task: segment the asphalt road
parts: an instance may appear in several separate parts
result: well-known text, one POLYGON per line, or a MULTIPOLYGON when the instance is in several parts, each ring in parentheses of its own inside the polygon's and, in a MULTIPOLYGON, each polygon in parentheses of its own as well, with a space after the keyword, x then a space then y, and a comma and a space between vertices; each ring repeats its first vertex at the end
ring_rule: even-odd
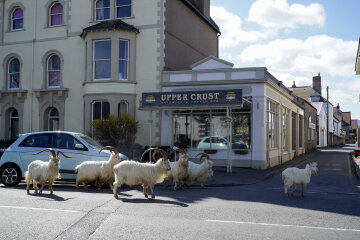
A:
POLYGON ((128 188, 121 188, 119 194, 120 200, 116 200, 109 189, 96 190, 96 189, 78 190, 71 184, 55 185, 53 196, 46 190, 43 195, 26 194, 24 183, 14 188, 6 188, 0 185, 0 239, 163 239, 327 239, 360 239, 360 181, 353 176, 347 148, 324 150, 313 155, 313 159, 319 163, 319 174, 313 177, 303 199, 299 192, 293 197, 284 197, 281 176, 277 175, 258 184, 232 187, 210 187, 205 189, 195 188, 175 191, 171 188, 165 188, 160 185, 155 188, 156 199, 144 199, 140 187, 128 188))

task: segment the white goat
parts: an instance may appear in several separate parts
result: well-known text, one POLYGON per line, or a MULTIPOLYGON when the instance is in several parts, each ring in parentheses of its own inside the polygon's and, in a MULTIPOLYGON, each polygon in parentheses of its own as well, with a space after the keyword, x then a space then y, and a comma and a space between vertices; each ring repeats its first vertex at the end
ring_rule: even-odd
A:
POLYGON ((302 196, 304 196, 304 191, 306 187, 310 182, 310 179, 312 174, 316 175, 318 170, 316 161, 306 165, 305 169, 301 169, 294 167, 289 168, 285 169, 282 173, 282 178, 284 182, 284 191, 285 195, 289 196, 289 195, 288 191, 291 186, 294 185, 294 189, 291 194, 292 195, 294 194, 297 188, 297 187, 301 185, 302 189, 302 196))
POLYGON ((102 184, 107 183, 110 185, 110 189, 112 189, 112 184, 114 180, 114 176, 113 169, 116 164, 120 163, 122 159, 121 155, 115 147, 109 146, 101 148, 100 152, 105 149, 106 150, 110 150, 111 154, 108 161, 86 161, 80 164, 75 167, 75 172, 77 172, 76 183, 76 187, 78 188, 81 182, 86 190, 86 182, 96 182, 98 189, 101 189, 102 184))
POLYGON ((213 175, 213 171, 212 169, 213 163, 208 155, 204 153, 202 153, 200 157, 200 160, 205 159, 201 164, 198 164, 191 161, 189 161, 188 172, 188 174, 185 180, 186 184, 189 186, 195 182, 197 182, 202 186, 200 187, 204 188, 204 184, 208 177, 214 176, 213 175))
MULTIPOLYGON (((177 148, 173 148, 176 150, 174 151, 179 151, 180 153, 178 161, 172 162, 170 162, 170 165, 171 169, 168 173, 163 183, 166 187, 167 185, 165 181, 167 180, 175 182, 174 183, 174 190, 178 189, 178 185, 181 187, 183 185, 184 181, 187 176, 188 172, 189 160, 188 161, 189 156, 184 150, 177 148)), ((154 159, 154 155, 153 153, 153 157, 154 159)))
POLYGON ((162 158, 158 160, 155 164, 149 163, 142 163, 134 161, 129 160, 127 161, 123 161, 115 166, 114 169, 115 180, 113 189, 114 197, 118 200, 118 193, 117 195, 118 188, 125 184, 129 186, 137 185, 142 184, 144 196, 148 199, 147 190, 148 186, 151 191, 151 198, 156 198, 153 191, 155 183, 161 183, 167 175, 167 172, 171 169, 169 161, 166 152, 160 149, 150 148, 143 153, 143 157, 146 152, 153 150, 159 151, 162 155, 162 158))
POLYGON ((33 154, 34 155, 40 154, 42 152, 46 151, 50 151, 52 154, 48 163, 40 160, 36 160, 32 162, 28 165, 27 171, 25 173, 25 178, 27 185, 26 189, 28 194, 30 193, 29 190, 30 184, 32 181, 35 193, 38 193, 38 188, 37 184, 40 183, 41 185, 40 194, 42 194, 43 189, 46 182, 49 181, 49 188, 51 195, 53 192, 52 185, 55 179, 60 177, 59 171, 60 165, 59 153, 63 155, 63 156, 67 158, 72 158, 59 151, 55 152, 52 148, 49 148, 33 154))

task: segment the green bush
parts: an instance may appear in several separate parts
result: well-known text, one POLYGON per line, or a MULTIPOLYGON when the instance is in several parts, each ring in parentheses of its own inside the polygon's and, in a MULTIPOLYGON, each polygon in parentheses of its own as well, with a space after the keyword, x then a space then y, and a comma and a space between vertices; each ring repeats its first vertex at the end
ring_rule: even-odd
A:
POLYGON ((92 124, 93 133, 93 137, 101 141, 105 145, 110 145, 118 147, 130 147, 134 144, 139 125, 137 121, 132 117, 128 114, 123 114, 119 117, 115 117, 112 113, 104 120, 95 120, 92 124))

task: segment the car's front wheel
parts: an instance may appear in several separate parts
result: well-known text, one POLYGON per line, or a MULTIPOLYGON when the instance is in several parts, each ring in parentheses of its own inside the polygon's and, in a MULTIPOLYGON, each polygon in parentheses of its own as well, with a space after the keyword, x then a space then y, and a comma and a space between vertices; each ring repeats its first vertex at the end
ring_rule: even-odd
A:
POLYGON ((3 167, 0 172, 1 182, 6 186, 14 186, 18 185, 21 180, 21 172, 19 168, 15 165, 11 164, 3 167))

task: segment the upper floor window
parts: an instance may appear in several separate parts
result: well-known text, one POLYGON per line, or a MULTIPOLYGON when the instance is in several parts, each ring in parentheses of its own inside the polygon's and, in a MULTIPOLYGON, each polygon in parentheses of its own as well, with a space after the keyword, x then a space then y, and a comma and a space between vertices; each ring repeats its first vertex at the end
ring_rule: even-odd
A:
POLYGON ((107 80, 111 78, 111 40, 97 40, 99 41, 94 41, 93 58, 94 79, 97 80, 107 80))
POLYGON ((116 0, 116 17, 118 18, 122 18, 131 17, 131 0, 116 0))
POLYGON ((129 52, 129 41, 124 40, 120 40, 119 43, 119 73, 118 71, 119 80, 128 80, 128 70, 129 52))
POLYGON ((60 70, 61 61, 59 56, 54 54, 49 57, 47 61, 47 87, 50 88, 56 88, 60 87, 61 81, 61 68, 60 70))
POLYGON ((110 103, 106 101, 94 101, 92 105, 92 121, 97 120, 105 120, 108 116, 110 113, 110 103))
POLYGON ((23 28, 23 10, 21 8, 17 7, 18 8, 15 8, 11 14, 11 30, 13 31, 22 30, 23 28))
POLYGON ((56 2, 50 7, 49 12, 49 26, 61 26, 63 23, 63 7, 61 3, 57 2, 56 2))
POLYGON ((96 1, 95 2, 95 19, 96 21, 109 20, 110 18, 110 0, 98 0, 96 1))
POLYGON ((10 90, 19 89, 20 83, 20 62, 17 58, 13 58, 9 61, 8 68, 8 89, 10 90))

